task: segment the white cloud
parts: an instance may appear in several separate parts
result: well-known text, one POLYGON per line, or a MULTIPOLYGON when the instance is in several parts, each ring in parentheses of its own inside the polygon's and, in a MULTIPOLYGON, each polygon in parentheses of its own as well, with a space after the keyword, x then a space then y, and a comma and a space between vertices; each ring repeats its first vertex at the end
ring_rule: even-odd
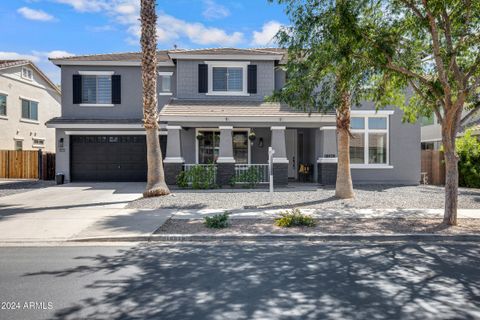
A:
POLYGON ((0 59, 7 60, 18 60, 25 59, 30 60, 34 62, 38 62, 40 59, 39 57, 32 54, 25 54, 14 52, 0 52, 0 59))
POLYGON ((21 7, 16 11, 20 14, 25 18, 30 20, 43 21, 50 21, 55 20, 53 16, 41 10, 37 10, 26 7, 21 7))
MULTIPOLYGON (((204 24, 195 22, 188 22, 161 12, 158 14, 157 29, 158 39, 159 43, 171 45, 173 41, 179 41, 186 39, 195 44, 204 45, 213 45, 230 46, 235 45, 244 41, 244 34, 241 32, 235 32, 229 33, 222 29, 214 27, 205 26, 204 24)), ((96 12, 101 11, 118 23, 125 26, 127 32, 130 36, 126 38, 127 43, 135 45, 139 45, 140 29, 139 13, 140 9, 140 1, 136 0, 55 0, 57 2, 71 5, 76 10, 82 12, 96 12)))
POLYGON ((101 0, 54 0, 59 3, 71 5, 76 11, 83 12, 98 12, 106 9, 109 5, 107 1, 101 0))
POLYGON ((279 22, 273 20, 264 24, 261 31, 254 31, 253 34, 253 38, 251 43, 252 45, 261 46, 272 45, 274 42, 274 38, 275 36, 282 26, 279 22))
POLYGON ((62 50, 54 50, 50 51, 33 51, 29 53, 5 52, 0 52, 0 59, 14 60, 17 59, 26 59, 30 60, 36 64, 54 83, 60 83, 60 69, 48 60, 48 58, 59 58, 63 57, 72 56, 73 54, 69 52, 62 50))
POLYGON ((108 25, 94 26, 88 26, 87 25, 86 30, 93 32, 104 32, 115 31, 116 29, 114 26, 110 25, 106 24, 108 25))
POLYGON ((203 10, 202 15, 207 19, 219 19, 224 18, 230 15, 230 13, 229 9, 222 5, 218 4, 213 0, 205 0, 203 1, 205 9, 203 10))

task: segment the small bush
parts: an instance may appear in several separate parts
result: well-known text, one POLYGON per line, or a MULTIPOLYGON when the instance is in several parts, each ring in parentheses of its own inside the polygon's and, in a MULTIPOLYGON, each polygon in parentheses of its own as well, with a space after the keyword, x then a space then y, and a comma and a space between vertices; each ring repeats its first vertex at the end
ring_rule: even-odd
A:
POLYGON ((210 217, 205 217, 204 219, 204 223, 207 228, 212 228, 219 229, 228 227, 228 212, 223 212, 225 213, 215 215, 210 217))
POLYGON ((275 225, 282 227, 295 227, 304 226, 311 227, 315 226, 315 222, 312 217, 301 213, 300 209, 294 209, 282 212, 278 218, 275 218, 275 225))
POLYGON ((456 144, 456 150, 459 157, 459 161, 458 165, 459 171, 459 185, 463 187, 480 188, 480 141, 475 137, 471 135, 471 130, 467 130, 467 131, 463 137, 457 139, 456 144))
POLYGON ((217 187, 215 181, 215 168, 214 164, 210 164, 206 165, 196 165, 192 167, 187 171, 182 171, 177 177, 177 185, 181 188, 187 188, 191 185, 192 189, 212 189, 217 187))
POLYGON ((253 188, 257 185, 258 185, 261 180, 261 173, 259 168, 257 167, 252 166, 240 174, 236 177, 232 177, 231 181, 230 179, 230 184, 233 188, 237 183, 241 183, 244 187, 249 188, 253 188))

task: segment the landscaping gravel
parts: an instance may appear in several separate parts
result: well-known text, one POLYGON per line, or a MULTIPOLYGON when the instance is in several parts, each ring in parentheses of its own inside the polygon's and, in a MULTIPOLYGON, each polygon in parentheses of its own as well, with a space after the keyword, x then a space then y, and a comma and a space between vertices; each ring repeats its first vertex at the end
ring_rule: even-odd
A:
MULTIPOLYGON (((172 190, 173 194, 164 197, 144 198, 131 202, 127 208, 161 208, 184 209, 201 209, 205 208, 218 209, 264 209, 289 208, 342 209, 351 208, 355 209, 370 208, 383 209, 390 208, 409 209, 413 208, 426 209, 439 209, 444 207, 444 187, 423 185, 417 186, 403 186, 370 185, 355 187, 356 199, 342 200, 334 198, 335 190, 330 187, 302 186, 278 189, 271 197, 267 189, 242 190, 223 189, 217 190, 172 190)), ((462 209, 480 209, 480 189, 472 189, 460 188, 459 195, 458 207, 462 209)))
POLYGON ((452 227, 448 227, 442 224, 442 219, 403 219, 399 218, 395 219, 316 219, 316 226, 312 227, 300 227, 282 228, 274 225, 273 219, 231 219, 229 227, 221 229, 217 229, 207 228, 204 224, 202 219, 181 220, 175 219, 170 219, 155 232, 157 234, 267 234, 292 234, 301 233, 324 234, 379 233, 385 234, 410 233, 460 234, 471 234, 480 232, 480 219, 458 219, 458 226, 452 227))
POLYGON ((35 180, 0 180, 0 197, 2 197, 25 192, 35 189, 43 188, 55 185, 55 181, 35 180))

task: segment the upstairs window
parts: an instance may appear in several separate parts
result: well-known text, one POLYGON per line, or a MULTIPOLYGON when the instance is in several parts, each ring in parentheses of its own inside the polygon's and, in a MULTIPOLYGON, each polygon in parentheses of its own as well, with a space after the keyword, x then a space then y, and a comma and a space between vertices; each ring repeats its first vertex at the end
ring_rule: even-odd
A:
POLYGON ((29 80, 33 80, 33 71, 31 69, 24 67, 22 69, 22 78, 29 80))
POLYGON ((7 95, 1 94, 0 95, 0 116, 6 116, 7 114, 7 95))
POLYGON ((238 67, 230 67, 232 68, 224 67, 213 67, 213 91, 230 91, 243 92, 243 69, 238 67))
POLYGON ((112 98, 112 92, 111 75, 82 75, 82 103, 89 104, 111 104, 112 98))
POLYGON ((159 85, 159 94, 162 95, 171 95, 172 93, 172 78, 173 72, 160 72, 158 73, 159 77, 158 79, 159 85))
POLYGON ((38 102, 28 100, 24 99, 21 99, 22 115, 22 119, 26 119, 31 120, 38 121, 38 102))

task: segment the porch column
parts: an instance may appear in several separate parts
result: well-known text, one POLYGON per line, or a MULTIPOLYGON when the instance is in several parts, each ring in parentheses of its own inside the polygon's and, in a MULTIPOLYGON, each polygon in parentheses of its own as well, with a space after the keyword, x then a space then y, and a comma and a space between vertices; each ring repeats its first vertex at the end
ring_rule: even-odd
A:
POLYGON ((220 134, 219 155, 217 159, 217 166, 216 183, 221 186, 230 184, 230 180, 234 177, 235 173, 235 161, 233 155, 233 138, 232 134, 233 128, 232 126, 219 126, 220 134))
POLYGON ((286 156, 286 139, 285 134, 286 126, 272 126, 271 129, 272 134, 271 141, 271 146, 275 152, 273 156, 273 179, 275 185, 288 185, 288 168, 289 162, 286 156))
POLYGON ((319 184, 326 185, 333 185, 336 183, 337 167, 338 158, 337 157, 337 139, 336 126, 325 126, 320 128, 320 152, 319 156, 317 160, 317 180, 319 184))
POLYGON ((171 126, 167 125, 167 143, 166 156, 164 160, 165 178, 167 184, 171 185, 175 185, 178 174, 183 170, 184 159, 181 153, 181 126, 171 126))

